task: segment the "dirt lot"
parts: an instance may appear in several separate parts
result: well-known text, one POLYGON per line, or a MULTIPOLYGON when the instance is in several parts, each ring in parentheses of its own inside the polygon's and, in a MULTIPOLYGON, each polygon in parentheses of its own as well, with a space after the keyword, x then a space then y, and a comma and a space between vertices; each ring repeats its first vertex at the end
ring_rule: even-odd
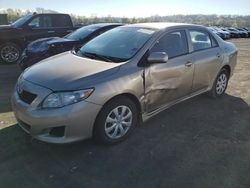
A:
POLYGON ((17 187, 33 188, 42 187, 71 187, 75 188, 86 187, 90 188, 99 187, 150 187, 193 188, 250 188, 250 65, 250 39, 233 40, 239 50, 239 57, 235 73, 230 82, 225 96, 221 99, 214 100, 204 95, 194 98, 170 108, 136 129, 133 135, 126 141, 118 145, 108 147, 97 145, 90 140, 68 145, 60 145, 46 144, 32 139, 17 126, 10 107, 10 94, 19 73, 17 65, 0 65, 0 187, 6 188, 17 187))

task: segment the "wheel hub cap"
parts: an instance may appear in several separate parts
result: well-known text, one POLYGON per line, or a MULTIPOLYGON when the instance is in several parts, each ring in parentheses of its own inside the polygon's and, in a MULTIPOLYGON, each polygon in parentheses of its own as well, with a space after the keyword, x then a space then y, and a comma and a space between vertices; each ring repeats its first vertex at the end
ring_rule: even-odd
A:
POLYGON ((115 108, 114 108, 109 114, 106 119, 105 126, 105 132, 108 137, 112 139, 116 139, 121 137, 125 135, 128 131, 130 128, 132 124, 132 113, 129 107, 125 106, 119 106, 115 108))
POLYGON ((1 49, 1 58, 5 61, 9 63, 11 63, 17 61, 19 57, 19 51, 13 46, 9 45, 4 47, 1 49))
POLYGON ((219 94, 219 95, 223 93, 225 91, 227 83, 227 75, 223 73, 223 74, 220 75, 217 80, 216 89, 217 94, 219 94))

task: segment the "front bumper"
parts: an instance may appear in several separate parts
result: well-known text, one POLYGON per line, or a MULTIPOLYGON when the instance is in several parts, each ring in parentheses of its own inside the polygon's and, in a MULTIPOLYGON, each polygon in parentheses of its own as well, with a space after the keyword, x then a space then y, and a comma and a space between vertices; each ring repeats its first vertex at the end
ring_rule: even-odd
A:
POLYGON ((37 139, 45 142, 54 143, 68 143, 89 138, 92 137, 92 132, 94 123, 97 115, 101 108, 101 106, 89 102, 83 101, 70 105, 61 108, 51 109, 41 109, 39 106, 44 98, 48 95, 51 91, 26 81, 25 80, 24 89, 34 93, 40 92, 37 98, 30 104, 25 103, 19 96, 15 88, 12 97, 12 106, 14 113, 19 125, 23 129, 33 137, 37 139), (51 134, 54 129, 63 127, 63 131, 60 136, 54 135, 56 134, 51 134))

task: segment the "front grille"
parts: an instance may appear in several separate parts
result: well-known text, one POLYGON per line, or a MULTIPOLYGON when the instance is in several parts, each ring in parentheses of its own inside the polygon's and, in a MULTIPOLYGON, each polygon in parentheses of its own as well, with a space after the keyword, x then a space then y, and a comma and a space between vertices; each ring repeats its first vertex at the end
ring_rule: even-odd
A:
POLYGON ((22 92, 18 92, 18 94, 21 100, 26 103, 29 104, 31 104, 37 96, 37 95, 24 90, 20 91, 22 92))

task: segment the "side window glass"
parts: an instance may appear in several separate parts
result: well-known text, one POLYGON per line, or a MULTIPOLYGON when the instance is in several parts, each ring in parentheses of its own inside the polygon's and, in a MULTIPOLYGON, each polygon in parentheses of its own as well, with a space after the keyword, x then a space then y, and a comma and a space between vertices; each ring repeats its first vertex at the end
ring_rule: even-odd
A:
POLYGON ((165 52, 167 53, 169 58, 171 58, 183 55, 188 53, 188 47, 187 40, 186 36, 185 31, 177 31, 169 33, 168 33, 161 38, 157 42, 151 50, 151 52, 165 52))
POLYGON ((54 15, 54 22, 53 26, 55 27, 62 28, 66 28, 71 26, 71 24, 70 20, 68 16, 61 15, 57 16, 59 15, 54 15))
POLYGON ((209 34, 207 32, 192 30, 189 31, 190 34, 193 47, 194 51, 197 51, 210 48, 212 47, 212 43, 210 39, 209 34))
POLYGON ((210 37, 212 42, 212 47, 218 47, 218 43, 214 37, 212 36, 210 37))
POLYGON ((50 16, 38 16, 32 20, 28 25, 29 27, 34 28, 47 28, 52 27, 52 20, 50 16))

